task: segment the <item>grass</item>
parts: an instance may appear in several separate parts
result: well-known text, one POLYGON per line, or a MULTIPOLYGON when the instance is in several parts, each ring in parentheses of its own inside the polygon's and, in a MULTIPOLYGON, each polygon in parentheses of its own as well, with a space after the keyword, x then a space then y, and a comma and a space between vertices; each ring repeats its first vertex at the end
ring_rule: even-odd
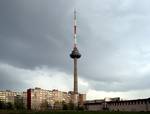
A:
POLYGON ((21 111, 17 110, 0 110, 0 114, 150 114, 150 112, 97 112, 83 111, 33 111, 19 110, 21 111))

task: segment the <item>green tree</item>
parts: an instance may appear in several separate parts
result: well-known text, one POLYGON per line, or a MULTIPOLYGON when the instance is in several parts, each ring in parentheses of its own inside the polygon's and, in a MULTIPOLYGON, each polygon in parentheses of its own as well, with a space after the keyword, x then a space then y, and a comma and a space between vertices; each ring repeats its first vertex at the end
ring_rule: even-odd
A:
POLYGON ((62 104, 62 102, 56 101, 54 104, 54 109, 59 109, 57 110, 63 109, 62 104))
POLYGON ((47 110, 48 108, 48 103, 45 99, 45 101, 41 103, 41 109, 43 110, 47 110))
POLYGON ((0 101, 0 109, 6 109, 6 103, 5 103, 2 101, 0 101))
POLYGON ((13 109, 14 107, 12 103, 10 102, 6 103, 7 110, 8 109, 13 109))
POLYGON ((84 110, 84 107, 83 106, 79 106, 78 109, 79 110, 84 110))
POLYGON ((68 104, 69 110, 74 110, 75 108, 74 103, 73 102, 69 102, 68 104))
POLYGON ((62 105, 63 110, 68 110, 68 104, 64 101, 63 100, 62 105))
POLYGON ((24 103, 23 102, 23 98, 20 98, 19 96, 15 98, 14 106, 15 108, 20 110, 21 108, 21 110, 24 109, 25 109, 24 103))

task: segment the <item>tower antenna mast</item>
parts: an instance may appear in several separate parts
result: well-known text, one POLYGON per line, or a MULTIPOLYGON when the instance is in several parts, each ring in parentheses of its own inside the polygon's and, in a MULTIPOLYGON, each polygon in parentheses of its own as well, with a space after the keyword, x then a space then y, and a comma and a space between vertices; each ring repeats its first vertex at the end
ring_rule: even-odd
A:
POLYGON ((77 35, 77 28, 76 15, 76 9, 74 9, 74 47, 78 46, 77 45, 77 37, 76 39, 77 35))

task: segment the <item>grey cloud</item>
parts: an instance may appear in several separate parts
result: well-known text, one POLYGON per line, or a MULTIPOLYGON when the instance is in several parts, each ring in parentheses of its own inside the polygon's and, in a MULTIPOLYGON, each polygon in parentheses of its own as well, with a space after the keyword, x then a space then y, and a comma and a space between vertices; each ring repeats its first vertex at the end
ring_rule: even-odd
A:
MULTIPOLYGON (((22 75, 28 75, 28 73, 24 74, 25 72, 20 70, 19 72, 19 70, 14 68, 15 67, 10 67, 10 66, 6 64, 2 64, 1 62, 0 67, 0 85, 1 89, 3 89, 10 90, 8 89, 15 90, 22 90, 22 88, 26 88, 30 86, 31 85, 27 85, 29 84, 25 82, 25 76, 22 75), (19 76, 20 75, 22 76, 19 76)), ((31 76, 26 76, 29 80, 32 78, 28 78, 31 76)))
POLYGON ((150 83, 150 81, 148 80, 144 80, 149 77, 145 76, 142 78, 135 78, 137 79, 133 78, 130 78, 130 80, 118 82, 110 82, 112 83, 107 82, 95 81, 90 81, 92 82, 88 81, 91 83, 91 88, 97 90, 97 91, 101 90, 102 91, 107 91, 107 92, 111 91, 120 92, 126 91, 130 91, 135 90, 133 91, 140 90, 145 90, 149 89, 150 83))
MULTIPOLYGON (((72 74, 72 60, 68 57, 72 49, 72 30, 73 8, 77 7, 78 41, 79 49, 82 55, 82 56, 78 63, 79 75, 80 76, 89 83, 89 87, 99 90, 114 91, 125 91, 135 89, 141 89, 150 87, 145 79, 145 74, 139 74, 143 77, 141 82, 137 79, 137 69, 141 70, 141 66, 150 64, 149 57, 150 48, 149 45, 149 16, 150 16, 149 12, 150 8, 148 7, 149 1, 132 0, 118 1, 105 0, 101 1, 97 0, 89 1, 84 0, 80 1, 68 0, 67 2, 63 0, 47 1, 49 0, 42 1, 38 0, 24 1, 7 1, 1 0, 0 5, 0 62, 26 69, 32 69, 44 65, 49 67, 49 68, 61 70, 69 74, 72 74), (130 78, 136 82, 133 85, 130 78), (137 83, 144 83, 140 87, 137 83), (107 84, 112 84, 111 86, 107 86, 107 84)), ((4 79, 5 74, 1 72, 1 78, 4 83, 0 86, 4 88, 6 79, 4 79)))
MULTIPOLYGON (((45 2, 38 1, 34 1, 34 0, 30 2, 24 1, 20 1, 7 2, 2 2, 1 5, 2 10, 1 11, 1 33, 0 32, 1 40, 0 49, 1 55, 0 57, 2 61, 8 62, 12 64, 15 64, 21 67, 33 67, 41 65, 46 65, 44 64, 54 67, 56 67, 60 65, 65 66, 64 60, 66 61, 69 57, 67 52, 69 52, 68 50, 71 45, 68 41, 72 41, 71 40, 71 38, 66 38, 68 37, 65 31, 67 31, 69 26, 70 25, 65 22, 69 19, 66 18, 70 15, 68 11, 72 9, 72 5, 74 1, 68 1, 67 4, 65 2, 61 1, 43 1, 45 2), (63 61, 62 61, 60 57, 62 57, 63 61)), ((71 29, 67 33, 72 32, 71 29)), ((71 20, 70 23, 71 25, 71 20)))

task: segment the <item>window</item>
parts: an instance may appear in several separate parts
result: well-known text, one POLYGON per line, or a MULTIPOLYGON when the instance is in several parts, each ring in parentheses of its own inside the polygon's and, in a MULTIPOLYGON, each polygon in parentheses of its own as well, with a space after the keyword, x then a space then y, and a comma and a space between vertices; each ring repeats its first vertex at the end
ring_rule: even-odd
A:
POLYGON ((134 101, 134 104, 136 104, 136 101, 134 101))
POLYGON ((143 104, 143 101, 141 101, 141 104, 143 104))

